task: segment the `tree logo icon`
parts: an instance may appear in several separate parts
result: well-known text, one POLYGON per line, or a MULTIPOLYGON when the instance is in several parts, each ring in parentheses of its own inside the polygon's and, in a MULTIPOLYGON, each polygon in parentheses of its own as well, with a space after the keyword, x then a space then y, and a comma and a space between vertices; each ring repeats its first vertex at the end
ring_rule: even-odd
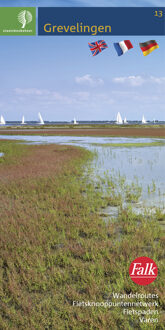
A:
POLYGON ((30 11, 26 10, 21 11, 18 15, 18 19, 19 23, 23 24, 22 25, 22 29, 24 29, 28 23, 29 24, 31 22, 32 22, 33 17, 30 11))

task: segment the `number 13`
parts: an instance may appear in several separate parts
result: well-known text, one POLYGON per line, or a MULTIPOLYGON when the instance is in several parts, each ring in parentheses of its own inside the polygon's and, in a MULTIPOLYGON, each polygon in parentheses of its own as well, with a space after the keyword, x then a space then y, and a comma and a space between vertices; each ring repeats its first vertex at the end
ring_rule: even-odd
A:
POLYGON ((163 11, 155 11, 155 15, 153 15, 160 18, 163 17, 163 11))

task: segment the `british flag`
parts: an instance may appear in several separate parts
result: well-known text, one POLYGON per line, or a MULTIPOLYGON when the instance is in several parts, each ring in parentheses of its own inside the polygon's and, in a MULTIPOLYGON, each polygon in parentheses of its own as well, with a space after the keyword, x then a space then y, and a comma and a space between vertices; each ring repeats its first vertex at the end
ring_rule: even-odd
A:
POLYGON ((98 40, 100 41, 89 43, 88 44, 89 46, 93 56, 95 56, 101 52, 105 49, 108 48, 108 47, 104 40, 98 40))

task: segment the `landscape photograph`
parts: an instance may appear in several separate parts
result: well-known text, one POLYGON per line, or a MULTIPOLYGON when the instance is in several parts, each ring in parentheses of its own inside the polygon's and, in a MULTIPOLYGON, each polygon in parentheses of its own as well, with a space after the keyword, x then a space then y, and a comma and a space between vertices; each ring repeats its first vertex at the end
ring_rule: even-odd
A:
MULTIPOLYGON (((0 329, 72 329, 77 330, 92 329, 157 329, 164 329, 165 313, 164 286, 165 262, 165 186, 164 182, 165 162, 165 47, 164 36, 125 36, 121 35, 113 36, 39 36, 1 36, 0 69, 1 74, 0 87, 0 329), (140 257, 147 257, 153 259, 158 268, 158 275, 150 285, 139 285, 129 276, 129 269, 132 261, 140 257)), ((65 1, 38 1, 37 6, 67 6, 65 1)), ((31 1, 7 1, 9 6, 34 6, 31 1)), ((104 1, 100 6, 114 6, 114 1, 104 1)), ((85 1, 79 1, 78 6, 93 6, 85 1)), ((149 1, 141 1, 142 6, 149 6, 149 1)), ((6 6, 6 1, 0 1, 0 7, 6 6)), ((161 0, 158 5, 153 0, 151 6, 162 5, 161 0)), ((69 6, 77 6, 71 0, 69 6)))

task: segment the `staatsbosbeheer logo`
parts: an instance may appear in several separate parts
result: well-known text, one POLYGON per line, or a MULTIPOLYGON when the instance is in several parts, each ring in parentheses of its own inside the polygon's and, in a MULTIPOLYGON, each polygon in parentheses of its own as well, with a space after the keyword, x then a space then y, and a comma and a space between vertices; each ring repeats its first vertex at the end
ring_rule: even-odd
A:
POLYGON ((19 23, 23 24, 22 25, 22 29, 23 29, 27 26, 26 25, 32 22, 33 17, 30 11, 26 10, 21 11, 18 15, 18 19, 19 23))
POLYGON ((0 35, 20 36, 29 36, 36 35, 36 7, 0 7, 0 35))
POLYGON ((143 256, 143 257, 136 258, 131 264, 129 268, 129 274, 133 282, 134 282, 139 285, 143 285, 143 286, 147 285, 151 283, 156 279, 158 272, 158 268, 155 262, 151 259, 143 256))

